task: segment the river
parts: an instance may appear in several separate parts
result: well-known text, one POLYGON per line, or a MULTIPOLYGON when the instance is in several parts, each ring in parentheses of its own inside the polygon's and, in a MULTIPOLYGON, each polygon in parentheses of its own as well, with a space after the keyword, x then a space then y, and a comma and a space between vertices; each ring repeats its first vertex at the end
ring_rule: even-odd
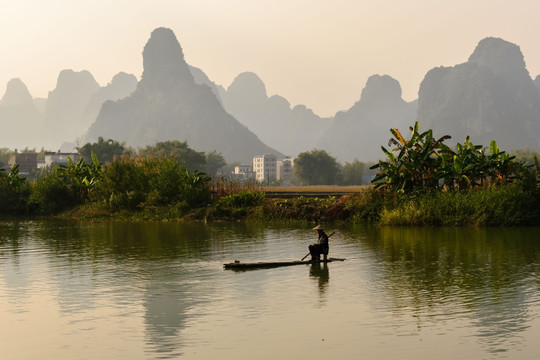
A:
POLYGON ((223 264, 230 261, 297 260, 306 255, 308 244, 315 241, 316 233, 307 226, 285 226, 241 223, 97 222, 47 221, 0 221, 0 352, 3 359, 367 359, 538 359, 540 352, 540 245, 538 228, 413 228, 358 226, 330 227, 327 232, 337 231, 330 239, 330 256, 347 258, 345 262, 243 271, 224 270, 223 264))

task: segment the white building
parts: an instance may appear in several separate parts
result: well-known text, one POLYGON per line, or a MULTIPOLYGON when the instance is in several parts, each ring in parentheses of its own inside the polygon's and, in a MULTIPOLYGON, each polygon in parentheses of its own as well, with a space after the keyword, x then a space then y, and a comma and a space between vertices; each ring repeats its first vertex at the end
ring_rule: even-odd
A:
POLYGON ((238 166, 235 166, 233 174, 232 174, 234 179, 239 180, 244 180, 255 179, 255 173, 251 165, 242 165, 238 166))
POLYGON ((269 183, 277 179, 277 172, 276 174, 277 167, 276 160, 276 156, 272 154, 264 154, 266 155, 257 156, 253 158, 253 171, 255 172, 256 180, 260 182, 264 182, 269 183))
POLYGON ((80 160, 81 156, 79 153, 72 153, 52 152, 45 152, 44 157, 44 163, 38 163, 38 167, 42 168, 51 165, 68 165, 68 156, 72 161, 72 162, 76 163, 80 160))

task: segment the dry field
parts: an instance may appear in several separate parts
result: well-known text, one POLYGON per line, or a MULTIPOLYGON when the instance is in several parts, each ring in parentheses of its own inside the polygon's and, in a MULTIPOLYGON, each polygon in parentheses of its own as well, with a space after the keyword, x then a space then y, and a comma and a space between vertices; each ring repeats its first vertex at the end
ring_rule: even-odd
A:
POLYGON ((262 187, 261 190, 265 193, 267 198, 279 198, 308 197, 318 197, 341 196, 343 195, 359 193, 371 187, 371 185, 351 186, 323 185, 319 185, 315 186, 294 186, 262 187))

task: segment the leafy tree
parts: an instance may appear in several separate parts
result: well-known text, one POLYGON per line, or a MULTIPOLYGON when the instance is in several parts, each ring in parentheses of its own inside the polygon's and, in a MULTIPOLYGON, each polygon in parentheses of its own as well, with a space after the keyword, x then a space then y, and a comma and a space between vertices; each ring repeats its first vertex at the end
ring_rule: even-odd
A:
POLYGON ((125 143, 120 143, 112 139, 104 140, 103 137, 99 137, 97 143, 88 143, 81 147, 76 148, 79 153, 83 158, 85 162, 89 163, 93 163, 92 154, 93 151, 99 160, 104 163, 112 163, 115 157, 119 157, 123 155, 129 155, 130 151, 125 147, 125 143))
POLYGON ((223 156, 215 151, 211 151, 210 153, 206 154, 206 167, 205 171, 208 175, 215 176, 216 176, 219 170, 223 168, 226 164, 226 162, 223 156))
POLYGON ((295 170, 297 178, 304 184, 309 185, 332 185, 340 183, 341 175, 341 167, 335 158, 330 155, 324 150, 320 150, 314 149, 313 151, 300 153, 295 161, 295 170))
POLYGON ((342 170, 343 181, 343 185, 361 185, 364 172, 366 164, 355 159, 352 163, 346 162, 342 170))
POLYGON ((157 142, 154 146, 148 146, 138 152, 141 155, 151 156, 156 158, 169 157, 178 162, 180 165, 185 167, 188 171, 192 172, 196 170, 198 171, 202 171, 206 169, 207 161, 204 152, 199 152, 189 148, 186 141, 182 142, 176 140, 172 141, 157 142))

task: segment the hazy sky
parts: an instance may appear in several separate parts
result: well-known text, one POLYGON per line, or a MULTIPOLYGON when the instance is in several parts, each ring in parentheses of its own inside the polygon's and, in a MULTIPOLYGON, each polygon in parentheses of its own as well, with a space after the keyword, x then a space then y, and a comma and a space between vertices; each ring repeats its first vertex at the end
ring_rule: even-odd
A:
POLYGON ((55 86, 59 72, 64 69, 88 70, 102 86, 107 84, 117 72, 123 71, 134 74, 139 78, 142 73, 142 50, 154 27, 168 27, 174 31, 183 49, 188 63, 201 69, 216 83, 227 87, 240 72, 249 71, 257 73, 265 83, 269 95, 278 94, 288 99, 292 105, 304 104, 322 116, 331 116, 337 111, 350 108, 358 99, 369 76, 375 74, 389 74, 401 83, 404 100, 416 100, 419 85, 427 71, 438 66, 452 66, 466 61, 480 40, 489 36, 499 37, 521 46, 530 75, 534 78, 540 73, 540 1, 536 0, 303 0, 68 0, 0 0, 0 97, 4 95, 6 83, 17 76, 25 83, 34 97, 45 97, 55 86))

